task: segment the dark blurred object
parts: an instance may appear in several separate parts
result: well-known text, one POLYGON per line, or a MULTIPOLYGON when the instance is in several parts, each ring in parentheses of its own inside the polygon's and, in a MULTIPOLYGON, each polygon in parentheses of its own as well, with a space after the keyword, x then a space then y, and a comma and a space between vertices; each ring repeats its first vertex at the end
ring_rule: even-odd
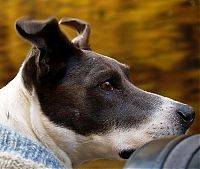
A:
POLYGON ((152 141, 146 144, 134 152, 127 162, 124 168, 127 169, 141 168, 145 168, 152 169, 152 168, 161 169, 165 168, 186 169, 192 168, 193 169, 200 169, 200 134, 196 135, 190 135, 192 136, 184 135, 176 137, 172 137, 164 138, 152 141))

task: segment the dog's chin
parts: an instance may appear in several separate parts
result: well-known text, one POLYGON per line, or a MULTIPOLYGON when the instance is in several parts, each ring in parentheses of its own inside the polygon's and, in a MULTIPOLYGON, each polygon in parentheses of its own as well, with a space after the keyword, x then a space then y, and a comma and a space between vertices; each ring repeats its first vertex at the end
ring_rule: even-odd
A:
MULTIPOLYGON (((120 158, 125 160, 129 158, 133 153, 135 150, 136 149, 125 149, 121 151, 118 153, 118 154, 120 158)), ((181 131, 181 132, 177 134, 178 133, 176 133, 169 135, 166 134, 166 136, 163 132, 162 135, 160 132, 157 136, 151 137, 153 138, 148 141, 153 141, 151 140, 167 137, 178 136, 186 133, 186 131, 181 131)))
POLYGON ((178 131, 169 133, 167 132, 162 132, 162 131, 151 134, 150 137, 149 141, 146 142, 150 142, 150 141, 159 139, 169 137, 174 137, 178 136, 183 135, 186 133, 186 130, 182 130, 178 131))

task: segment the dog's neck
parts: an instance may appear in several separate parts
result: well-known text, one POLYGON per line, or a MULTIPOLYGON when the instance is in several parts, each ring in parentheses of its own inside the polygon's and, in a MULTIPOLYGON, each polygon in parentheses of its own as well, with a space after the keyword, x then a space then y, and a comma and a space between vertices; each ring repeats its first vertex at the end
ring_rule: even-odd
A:
POLYGON ((36 95, 33 90, 31 95, 24 87, 20 68, 20 70, 16 77, 9 83, 5 87, 0 90, 0 124, 1 124, 14 129, 24 135, 32 139, 40 142, 49 149, 53 151, 56 156, 64 163, 67 168, 71 168, 71 166, 76 167, 85 161, 93 160, 97 158, 102 158, 106 156, 107 152, 100 147, 98 147, 98 142, 94 142, 92 138, 82 136, 75 133, 71 130, 57 126, 51 122, 49 120, 42 112, 39 102, 36 95), (102 156, 97 155, 96 152, 101 152, 102 156))
POLYGON ((13 128, 20 132, 29 136, 35 138, 34 132, 33 132, 30 124, 30 120, 28 112, 30 106, 27 92, 23 86, 21 76, 21 70, 20 70, 17 76, 9 83, 3 88, 0 91, 0 124, 13 128))

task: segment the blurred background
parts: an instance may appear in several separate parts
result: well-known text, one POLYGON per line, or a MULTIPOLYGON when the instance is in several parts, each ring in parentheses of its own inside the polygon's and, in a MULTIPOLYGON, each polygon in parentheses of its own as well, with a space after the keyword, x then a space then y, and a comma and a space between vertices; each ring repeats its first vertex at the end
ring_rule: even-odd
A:
MULTIPOLYGON (((135 85, 143 89, 160 94, 191 105, 196 109, 197 114, 195 122, 191 129, 190 133, 200 133, 200 60, 200 34, 200 19, 199 0, 104 0, 58 0, 54 1, 48 0, 0 0, 0 88, 8 82, 15 76, 18 70, 30 48, 30 44, 20 38, 16 33, 14 25, 17 18, 25 16, 29 16, 36 19, 45 19, 51 16, 55 16, 59 19, 63 17, 76 17, 87 21, 91 24, 92 32, 90 44, 93 50, 116 59, 131 66, 131 75, 135 85)), ((82 166, 81 168, 122 168, 123 162, 101 160, 96 162, 92 162, 82 166)), ((71 39, 76 35, 72 30, 62 27, 62 28, 71 39)))

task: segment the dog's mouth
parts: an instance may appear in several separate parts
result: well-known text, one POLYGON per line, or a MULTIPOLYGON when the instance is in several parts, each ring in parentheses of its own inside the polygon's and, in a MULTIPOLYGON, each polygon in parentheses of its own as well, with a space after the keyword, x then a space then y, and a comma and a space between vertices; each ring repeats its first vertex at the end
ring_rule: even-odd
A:
POLYGON ((136 149, 126 149, 128 150, 124 150, 119 153, 119 156, 123 159, 128 159, 135 150, 136 149))

